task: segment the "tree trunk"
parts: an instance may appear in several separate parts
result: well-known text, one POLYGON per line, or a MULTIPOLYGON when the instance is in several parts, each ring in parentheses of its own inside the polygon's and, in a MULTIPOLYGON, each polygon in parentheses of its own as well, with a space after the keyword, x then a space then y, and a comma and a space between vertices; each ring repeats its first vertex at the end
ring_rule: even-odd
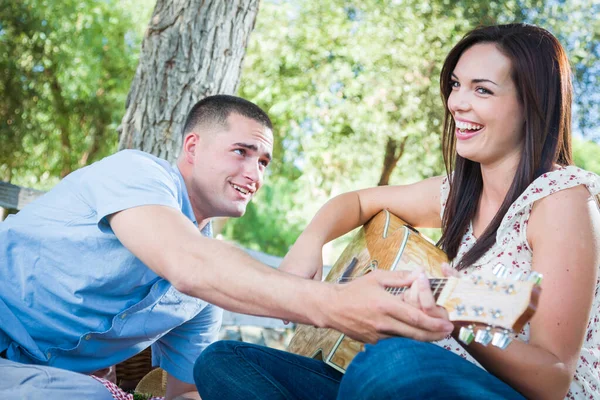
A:
POLYGON ((236 92, 249 36, 254 26, 260 0, 158 0, 143 41, 139 64, 126 103, 126 113, 119 128, 120 138, 119 149, 132 148, 140 149, 171 161, 175 160, 179 153, 181 144, 181 132, 188 110, 201 98, 215 94, 232 94, 236 92))
POLYGON ((404 137, 401 141, 397 141, 388 136, 382 171, 379 182, 378 181, 378 186, 388 185, 391 175, 393 171, 397 165, 404 152, 404 151, 408 137, 404 137))

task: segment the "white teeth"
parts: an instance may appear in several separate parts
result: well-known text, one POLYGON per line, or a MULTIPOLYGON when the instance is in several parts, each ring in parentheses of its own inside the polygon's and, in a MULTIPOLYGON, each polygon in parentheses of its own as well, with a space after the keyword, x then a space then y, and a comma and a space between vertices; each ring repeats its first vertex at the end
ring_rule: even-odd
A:
POLYGON ((244 194, 248 194, 249 192, 249 191, 234 184, 231 185, 235 188, 233 189, 235 189, 244 194))
POLYGON ((478 124, 475 124, 467 123, 459 121, 455 121, 456 127, 461 130, 478 130, 482 128, 483 128, 483 126, 478 124))

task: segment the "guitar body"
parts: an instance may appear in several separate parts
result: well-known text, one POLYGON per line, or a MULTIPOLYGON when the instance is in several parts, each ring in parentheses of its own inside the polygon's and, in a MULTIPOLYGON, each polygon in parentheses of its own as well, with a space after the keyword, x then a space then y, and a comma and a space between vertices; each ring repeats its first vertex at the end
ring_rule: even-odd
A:
MULTIPOLYGON (((334 265, 326 278, 327 282, 342 283, 366 274, 375 269, 411 271, 417 267, 423 268, 429 277, 444 277, 440 266, 448 260, 444 252, 399 218, 384 209, 376 215, 360 229, 334 265)), ((303 325, 299 325, 287 351, 312 358, 317 358, 343 373, 357 353, 364 349, 364 344, 354 340, 335 330, 303 325)))

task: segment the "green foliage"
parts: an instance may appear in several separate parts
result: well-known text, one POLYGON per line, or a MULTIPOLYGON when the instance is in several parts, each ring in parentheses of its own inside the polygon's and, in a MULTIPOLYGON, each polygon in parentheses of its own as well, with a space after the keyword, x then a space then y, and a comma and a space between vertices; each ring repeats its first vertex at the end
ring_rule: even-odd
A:
MULTIPOLYGON (((327 199, 342 192, 376 185, 387 168, 394 168, 390 183, 406 183, 442 173, 440 136, 443 111, 439 93, 439 74, 444 58, 452 46, 469 30, 481 24, 533 21, 549 27, 573 53, 573 65, 582 65, 583 74, 598 63, 597 48, 583 40, 595 37, 600 31, 592 14, 581 13, 591 1, 553 2, 530 0, 488 1, 464 0, 459 1, 381 0, 323 0, 273 1, 263 0, 257 23, 248 47, 239 93, 267 109, 276 127, 276 147, 273 178, 290 180, 305 195, 290 199, 292 211, 304 213, 306 223, 327 199), (395 167, 385 163, 387 147, 392 148, 398 163, 395 167)), ((251 242, 252 227, 270 223, 268 213, 265 220, 242 218, 235 227, 248 232, 240 241, 251 242)), ((582 93, 599 84, 588 80, 575 87, 582 93)), ((591 120, 580 119, 581 123, 590 127, 591 120)), ((578 109, 584 114, 589 108, 589 104, 578 109)))
POLYGON ((278 256, 284 256, 290 243, 293 243, 304 227, 304 215, 294 211, 296 200, 300 195, 294 182, 279 178, 274 178, 269 185, 260 190, 255 201, 249 204, 245 216, 240 219, 229 219, 224 229, 223 234, 250 248, 278 256))
POLYGON ((71 171, 105 156, 116 149, 117 139, 116 127, 122 115, 125 100, 137 61, 136 56, 141 32, 130 29, 132 21, 138 21, 132 11, 118 1, 70 0, 24 0, 16 2, 6 2, 0 10, 0 66, 2 73, 0 80, 0 138, 3 144, 0 150, 0 178, 39 188, 47 188, 71 171))
MULTIPOLYGON (((390 183, 407 183, 442 173, 439 133, 443 112, 439 92, 439 73, 445 55, 464 33, 479 24, 531 21, 550 29, 567 47, 575 76, 576 129, 590 139, 600 134, 597 121, 600 114, 600 45, 600 4, 594 0, 506 0, 502 1, 450 0, 262 0, 255 30, 251 35, 238 95, 251 99, 268 110, 276 127, 275 158, 265 185, 243 218, 227 222, 225 236, 253 248, 282 256, 311 217, 327 199, 342 192, 377 185, 386 171, 391 173, 390 183)), ((154 5, 154 0, 22 0, 4 3, 0 10, 0 179, 46 190, 66 173, 117 150, 116 130, 125 109, 124 104, 135 71, 141 38, 154 5)), ((599 173, 598 145, 576 139, 574 145, 576 164, 599 173)))
POLYGON ((577 166, 600 175, 600 145, 589 140, 575 138, 573 142, 573 150, 574 162, 577 166))

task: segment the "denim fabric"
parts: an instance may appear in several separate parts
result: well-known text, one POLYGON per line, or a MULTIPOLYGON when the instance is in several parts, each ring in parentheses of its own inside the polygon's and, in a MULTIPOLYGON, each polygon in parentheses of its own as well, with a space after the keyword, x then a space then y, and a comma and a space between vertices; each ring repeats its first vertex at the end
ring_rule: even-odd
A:
POLYGON ((195 381, 203 400, 231 400, 235 399, 294 400, 334 399, 343 400, 454 399, 489 399, 493 400, 508 399, 524 399, 520 394, 499 379, 477 366, 436 345, 403 338, 393 338, 381 341, 375 345, 366 345, 366 351, 357 355, 344 375, 320 361, 277 350, 250 344, 232 341, 217 342, 207 348, 197 360, 194 370, 195 381))
POLYGON ((518 399, 525 399, 511 387, 485 370, 445 349, 434 344, 421 342, 403 338, 391 338, 379 342, 375 345, 367 345, 365 351, 357 355, 350 365, 341 383, 337 399, 352 400, 443 399, 447 400, 460 399, 485 400, 518 399))
POLYGON ((217 399, 222 400, 237 399, 252 400, 256 399, 283 400, 293 399, 304 400, 318 400, 335 399, 342 374, 320 361, 257 345, 233 341, 219 341, 209 346, 200 356, 196 362, 194 370, 194 377, 199 392, 203 400, 217 399))

